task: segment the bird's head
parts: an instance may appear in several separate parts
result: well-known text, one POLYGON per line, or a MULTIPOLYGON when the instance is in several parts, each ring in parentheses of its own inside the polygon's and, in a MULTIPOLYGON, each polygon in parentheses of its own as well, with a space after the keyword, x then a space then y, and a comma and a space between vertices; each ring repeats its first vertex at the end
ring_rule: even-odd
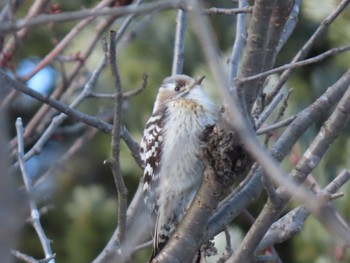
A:
POLYGON ((190 98, 196 93, 204 94, 202 91, 201 81, 202 83, 204 76, 198 79, 195 79, 186 75, 173 75, 175 76, 168 77, 164 79, 159 89, 155 105, 155 110, 169 102, 174 100, 190 98))

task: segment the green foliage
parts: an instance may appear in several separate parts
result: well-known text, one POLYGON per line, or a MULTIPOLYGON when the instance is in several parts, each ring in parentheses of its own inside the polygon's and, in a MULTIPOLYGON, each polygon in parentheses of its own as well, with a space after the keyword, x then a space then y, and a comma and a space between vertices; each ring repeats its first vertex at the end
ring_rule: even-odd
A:
POLYGON ((107 197, 106 191, 101 186, 95 185, 84 187, 79 186, 75 188, 72 194, 72 200, 65 206, 65 210, 71 222, 67 226, 65 232, 66 234, 64 240, 66 255, 64 262, 70 262, 83 263, 91 261, 103 248, 110 237, 111 229, 113 229, 116 224, 116 214, 117 206, 115 198, 107 197))

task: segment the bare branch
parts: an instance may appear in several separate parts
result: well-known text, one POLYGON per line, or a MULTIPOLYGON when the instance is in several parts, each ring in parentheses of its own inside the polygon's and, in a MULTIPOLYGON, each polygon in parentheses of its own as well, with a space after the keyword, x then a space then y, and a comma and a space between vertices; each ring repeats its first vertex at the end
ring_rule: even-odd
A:
MULTIPOLYGON (((81 31, 91 22, 96 18, 94 17, 89 17, 81 21, 67 34, 65 36, 57 45, 55 45, 54 49, 45 56, 43 60, 40 61, 33 70, 25 76, 23 78, 24 81, 28 81, 31 78, 42 69, 58 56, 61 52, 74 37, 81 31)), ((98 10, 104 7, 108 6, 108 4, 112 1, 110 0, 103 0, 92 10, 98 10)))
MULTIPOLYGON (((90 56, 96 44, 105 30, 114 20, 114 18, 108 18, 110 19, 100 21, 97 25, 95 31, 95 35, 92 36, 90 41, 86 45, 86 49, 80 54, 83 59, 76 62, 71 70, 69 75, 57 86, 51 96, 52 99, 57 99, 61 97, 64 91, 66 94, 70 92, 69 86, 70 86, 84 65, 84 61, 90 56)), ((47 114, 50 110, 49 106, 44 103, 32 118, 27 125, 24 135, 24 139, 27 140, 32 135, 35 130, 39 132, 46 128, 48 122, 51 122, 52 116, 57 113, 55 111, 53 114, 51 109, 51 116, 47 114)), ((16 143, 15 139, 11 140, 11 144, 15 147, 16 143)), ((8 97, 13 93, 11 91, 8 97)))
MULTIPOLYGON (((275 61, 277 53, 277 47, 285 24, 289 16, 292 6, 293 1, 274 1, 272 5, 270 0, 260 0, 255 2, 253 10, 252 19, 250 25, 248 38, 246 47, 244 51, 239 79, 243 77, 248 77, 267 70, 271 69, 275 61)), ((237 83, 237 88, 243 90, 247 109, 249 113, 264 81, 263 79, 245 83, 237 83)))
MULTIPOLYGON (((26 94, 34 98, 47 104, 70 117, 75 120, 80 121, 88 125, 96 128, 108 134, 112 134, 112 125, 103 121, 100 119, 71 108, 64 104, 50 97, 47 97, 34 90, 30 89, 20 82, 9 77, 4 72, 0 70, 0 83, 2 87, 9 86, 26 94)), ((138 145, 132 138, 125 128, 121 132, 121 136, 128 146, 136 160, 140 167, 141 163, 138 149, 138 145)))
POLYGON ((272 132, 273 131, 282 127, 285 127, 292 123, 297 117, 297 115, 293 115, 281 121, 268 126, 260 129, 257 131, 257 135, 260 135, 272 132))
POLYGON ((142 168, 144 167, 144 163, 141 159, 139 149, 139 145, 133 138, 125 126, 124 126, 121 131, 122 138, 128 147, 131 153, 131 154, 140 168, 142 168))
POLYGON ((231 236, 228 228, 226 228, 224 232, 225 236, 226 243, 225 250, 225 254, 219 259, 217 263, 224 263, 230 258, 233 253, 233 251, 231 243, 231 236))
POLYGON ((55 258, 56 254, 54 254, 51 256, 41 260, 37 260, 32 257, 29 256, 17 250, 12 250, 12 254, 18 259, 24 262, 31 263, 48 263, 55 258))
MULTIPOLYGON (((268 231, 258 246, 257 251, 260 251, 274 244, 282 242, 290 238, 301 231, 304 225, 306 218, 310 215, 310 211, 307 210, 305 206, 301 206, 294 209, 274 223, 273 223, 268 231)), ((350 179, 350 174, 348 171, 344 171, 336 177, 333 181, 324 188, 320 194, 322 199, 325 195, 329 198, 332 196, 328 194, 333 194, 350 179)))
POLYGON ((176 27, 175 38, 174 49, 173 60, 172 71, 172 75, 181 74, 183 70, 184 58, 185 37, 187 20, 187 15, 186 11, 179 9, 177 14, 176 21, 176 27))
POLYGON ((133 253, 138 252, 136 251, 142 250, 147 248, 152 247, 153 241, 154 240, 150 240, 146 242, 135 247, 133 253))
POLYGON ((93 127, 89 127, 89 129, 87 130, 77 139, 75 141, 65 153, 52 165, 50 167, 44 174, 39 177, 37 181, 36 180, 33 186, 33 188, 34 188, 41 184, 41 182, 47 178, 48 176, 52 176, 55 172, 58 169, 62 167, 64 163, 71 159, 73 155, 85 145, 88 141, 89 140, 96 135, 97 131, 98 130, 91 128, 93 127))
MULTIPOLYGON (((295 143, 308 129, 312 124, 322 119, 325 115, 341 98, 350 84, 350 71, 349 71, 332 86, 327 89, 327 91, 312 104, 298 114, 297 118, 288 127, 283 133, 271 150, 272 156, 280 163, 290 151, 295 143)), ((239 191, 233 193, 226 198, 211 217, 208 224, 207 236, 208 240, 224 230, 227 224, 240 214, 246 207, 258 197, 262 189, 261 176, 261 169, 257 169, 248 183, 239 191)))
POLYGON ((50 242, 45 233, 41 225, 40 220, 40 214, 34 199, 32 197, 32 182, 30 177, 27 173, 25 165, 24 156, 23 128, 23 126, 21 118, 17 118, 16 123, 16 128, 18 140, 18 161, 20 166, 23 179, 28 196, 30 207, 30 218, 29 220, 36 232, 38 236, 46 257, 47 258, 52 258, 49 262, 51 263, 55 263, 55 260, 53 259, 53 255, 51 248, 50 242))
POLYGON ((227 120, 234 119, 235 121, 230 123, 239 135, 247 150, 252 156, 256 160, 258 161, 268 175, 278 184, 288 188, 288 192, 297 198, 301 203, 307 203, 308 207, 316 212, 316 211, 321 205, 318 200, 314 200, 307 192, 299 187, 291 180, 287 178, 284 171, 279 168, 273 160, 260 145, 246 119, 240 114, 240 110, 237 103, 237 98, 236 94, 230 94, 227 89, 225 83, 221 80, 225 79, 224 72, 220 63, 218 60, 217 49, 213 41, 214 38, 209 24, 207 20, 194 10, 193 14, 195 19, 197 30, 199 40, 205 52, 206 57, 209 64, 210 68, 214 74, 215 81, 217 82, 217 86, 223 93, 226 99, 230 98, 233 100, 228 102, 228 109, 227 114, 235 117, 232 117, 227 120))
MULTIPOLYGON (((136 96, 142 92, 147 86, 148 75, 144 73, 143 77, 143 81, 141 86, 130 91, 124 92, 122 96, 123 96, 123 99, 128 99, 132 97, 136 96)), ((101 99, 115 99, 116 95, 115 93, 111 93, 107 94, 108 93, 97 93, 91 92, 89 95, 89 97, 101 99)))
POLYGON ((168 1, 159 1, 145 4, 139 7, 131 6, 114 7, 101 9, 84 10, 78 11, 66 12, 58 14, 45 15, 41 15, 31 19, 25 20, 27 21, 20 20, 13 23, 4 23, 0 24, 0 33, 9 33, 24 28, 33 27, 50 23, 54 23, 65 22, 83 19, 88 17, 107 16, 123 16, 131 14, 138 14, 150 12, 155 10, 155 9, 159 11, 167 9, 178 8, 183 8, 183 1, 166 0, 168 1))
POLYGON ((243 5, 245 6, 239 6, 239 8, 220 8, 212 7, 206 10, 205 13, 211 15, 228 15, 239 14, 248 13, 252 13, 253 8, 247 5, 243 5))
POLYGON ((289 70, 307 65, 316 63, 321 61, 327 58, 335 55, 340 53, 350 51, 350 46, 342 46, 344 47, 333 48, 317 56, 298 62, 296 62, 284 65, 274 69, 264 72, 248 77, 239 79, 237 79, 238 83, 243 83, 255 80, 266 77, 266 76, 286 70, 289 70))
MULTIPOLYGON (((35 155, 40 153, 43 146, 50 138, 51 136, 57 128, 59 126, 66 120, 68 116, 61 112, 58 116, 54 117, 51 123, 39 139, 29 151, 25 154, 24 159, 27 160, 35 155)), ((101 61, 101 62, 92 74, 90 78, 86 83, 82 91, 74 100, 69 107, 71 109, 75 108, 83 101, 88 97, 92 89, 95 85, 97 81, 99 76, 106 65, 106 58, 101 61)))
MULTIPOLYGON (((327 122, 323 126, 321 130, 308 149, 304 154, 290 174, 294 181, 300 184, 306 177, 318 164, 322 157, 337 137, 344 126, 347 118, 350 112, 350 89, 348 89, 341 100, 333 113, 327 122)), ((248 232, 230 263, 243 262, 240 260, 251 258, 258 244, 271 225, 278 217, 285 207, 291 196, 296 199, 299 199, 298 194, 287 193, 284 184, 279 187, 278 192, 279 199, 278 202, 273 202, 269 199, 260 214, 257 221, 248 232)), ((312 201, 313 205, 307 200, 302 200, 305 207, 309 210, 331 231, 348 243, 350 243, 350 232, 341 224, 339 224, 339 220, 324 202, 312 201)))
POLYGON ((269 105, 260 115, 258 119, 255 124, 255 128, 257 129, 261 127, 261 126, 267 119, 282 100, 284 96, 282 93, 279 93, 278 95, 274 97, 273 101, 269 105))
MULTIPOLYGON (((230 59, 229 67, 228 84, 229 90, 230 88, 231 92, 234 86, 234 80, 237 76, 238 70, 238 66, 240 59, 245 43, 247 35, 246 22, 246 14, 238 14, 237 16, 237 20, 235 38, 234 44, 232 49, 232 53, 230 59)), ((239 3, 239 8, 247 8, 248 4, 249 3, 245 0, 240 0, 239 3)))
POLYGON ((109 160, 109 162, 111 165, 118 194, 118 237, 118 243, 121 243, 125 236, 126 228, 127 196, 128 192, 126 187, 124 181, 121 171, 120 164, 120 144, 122 121, 122 105, 123 101, 121 81, 116 60, 116 31, 110 31, 109 59, 109 62, 116 90, 115 105, 115 112, 113 121, 112 138, 111 149, 112 147, 112 155, 109 160))
MULTIPOLYGON (((296 55, 293 59, 291 63, 293 63, 301 60, 307 56, 312 47, 328 28, 338 16, 346 7, 349 4, 350 0, 342 0, 334 11, 322 21, 320 25, 314 33, 304 45, 296 55)), ((285 83, 289 77, 292 71, 292 69, 287 69, 280 77, 279 82, 274 86, 272 90, 268 95, 266 99, 268 104, 269 103, 282 87, 285 83)))
POLYGON ((276 50, 278 54, 279 52, 287 41, 293 32, 295 28, 298 21, 298 17, 302 0, 295 0, 292 10, 286 23, 285 24, 283 31, 279 40, 279 43, 276 50))
MULTIPOLYGON (((8 59, 14 57, 15 53, 18 48, 18 46, 21 42, 26 36, 28 32, 28 30, 24 28, 24 29, 18 31, 13 37, 8 40, 3 49, 0 49, 1 53, 0 54, 0 67, 5 67, 8 62, 9 62, 8 59)), ((43 11, 43 9, 47 4, 50 1, 46 0, 36 0, 31 6, 25 18, 25 20, 31 19, 43 11)), ((12 22, 13 16, 12 18, 8 20, 12 22)), ((0 21, 3 23, 6 21, 0 21)), ((10 11, 10 7, 8 10, 10 11)))
POLYGON ((92 116, 83 113, 76 110, 72 109, 66 105, 61 102, 50 97, 45 96, 38 92, 34 90, 29 88, 22 83, 7 76, 4 72, 0 70, 0 82, 4 88, 6 86, 11 87, 32 97, 44 103, 49 105, 59 111, 67 115, 76 120, 81 121, 102 131, 106 133, 111 133, 112 125, 104 122, 92 116))

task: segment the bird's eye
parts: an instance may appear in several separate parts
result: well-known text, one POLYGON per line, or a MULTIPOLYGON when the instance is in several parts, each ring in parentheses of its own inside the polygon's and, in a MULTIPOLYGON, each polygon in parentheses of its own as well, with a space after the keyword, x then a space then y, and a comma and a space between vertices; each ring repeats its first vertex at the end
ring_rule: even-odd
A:
POLYGON ((174 90, 177 92, 181 89, 180 88, 179 86, 176 86, 174 90))

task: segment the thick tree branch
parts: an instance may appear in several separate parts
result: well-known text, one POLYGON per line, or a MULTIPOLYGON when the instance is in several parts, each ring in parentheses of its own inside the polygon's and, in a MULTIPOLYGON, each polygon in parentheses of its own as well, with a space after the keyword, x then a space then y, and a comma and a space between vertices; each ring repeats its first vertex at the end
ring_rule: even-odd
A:
POLYGON ((186 213, 180 225, 172 235, 166 245, 156 257, 152 261, 152 263, 187 263, 192 262, 203 241, 204 231, 208 219, 211 214, 222 197, 224 192, 223 185, 217 180, 214 169, 208 165, 205 171, 204 171, 202 183, 200 189, 201 189, 197 194, 189 209, 186 213))
MULTIPOLYGON (((244 53, 239 78, 252 76, 263 71, 270 70, 274 63, 277 53, 277 47, 282 31, 290 13, 293 1, 287 1, 281 0, 275 1, 271 5, 271 1, 264 0, 255 1, 252 17, 252 20, 248 32, 247 44, 244 53)), ((242 89, 246 103, 247 110, 249 113, 264 81, 263 79, 241 84, 237 84, 238 89, 242 89)))

